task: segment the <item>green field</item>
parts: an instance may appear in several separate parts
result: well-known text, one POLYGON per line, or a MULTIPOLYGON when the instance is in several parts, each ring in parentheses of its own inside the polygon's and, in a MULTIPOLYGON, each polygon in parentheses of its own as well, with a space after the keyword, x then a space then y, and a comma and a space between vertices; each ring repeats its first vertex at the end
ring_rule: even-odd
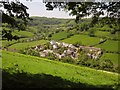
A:
POLYGON ((110 32, 100 31, 95 31, 95 35, 101 37, 106 37, 110 36, 110 32))
POLYGON ((86 46, 90 45, 94 45, 99 43, 100 42, 100 38, 95 37, 91 37, 87 35, 81 35, 83 34, 79 35, 75 35, 71 37, 64 40, 61 40, 64 42, 73 44, 78 43, 82 44, 83 45, 88 45, 86 46))
MULTIPOLYGON (((2 47, 4 47, 14 44, 19 42, 17 40, 8 41, 6 40, 2 40, 2 47)), ((27 40, 29 38, 20 38, 20 40, 19 41, 27 40)))
POLYGON ((109 39, 115 39, 120 40, 119 36, 120 34, 120 32, 116 32, 115 34, 111 34, 110 32, 106 31, 97 31, 96 29, 95 34, 97 37, 105 37, 109 39))
MULTIPOLYGON (((104 86, 117 87, 114 85, 118 84, 118 74, 116 73, 111 73, 103 72, 99 70, 92 69, 90 68, 77 66, 65 63, 54 61, 43 58, 34 57, 34 56, 25 55, 17 53, 5 51, 2 51, 2 65, 3 69, 7 69, 5 70, 9 69, 8 71, 8 72, 12 74, 16 72, 15 70, 20 69, 18 70, 23 70, 25 72, 30 73, 34 75, 35 74, 45 74, 54 76, 63 78, 62 79, 70 81, 76 83, 80 83, 88 85, 96 86, 97 87, 101 86, 106 87, 104 86), (8 68, 13 68, 11 69, 8 68)), ((24 80, 18 79, 20 81, 16 81, 16 82, 27 83, 24 80)), ((17 78, 21 78, 22 76, 21 74, 21 77, 16 77, 17 78)), ((15 77, 12 77, 11 80, 15 78, 15 77)), ((3 78, 3 80, 8 78, 6 77, 7 78, 3 78)), ((15 83, 13 82, 12 82, 8 84, 15 83)), ((49 81, 50 77, 49 79, 46 81, 49 81)), ((54 78, 53 80, 55 80, 54 78)), ((47 87, 46 85, 45 87, 47 87)), ((57 85, 57 82, 56 83, 57 85)))
POLYGON ((9 45, 10 44, 16 43, 18 41, 14 40, 10 41, 4 40, 2 40, 2 47, 5 47, 9 45))
POLYGON ((120 41, 109 40, 108 39, 105 43, 97 45, 96 47, 98 47, 107 51, 118 52, 119 51, 118 46, 119 48, 118 43, 120 43, 120 41))
POLYGON ((25 31, 19 31, 19 33, 16 29, 13 33, 13 35, 17 35, 21 37, 21 36, 24 37, 31 37, 35 35, 31 32, 25 31))
POLYGON ((113 64, 118 66, 119 62, 118 64, 119 56, 119 54, 107 53, 103 54, 103 56, 99 59, 102 60, 109 59, 110 60, 114 63, 113 64))
POLYGON ((49 41, 45 40, 40 40, 36 41, 28 42, 18 43, 10 46, 9 48, 13 48, 17 50, 25 49, 25 48, 34 46, 47 43, 49 41))
POLYGON ((62 32, 56 33, 52 35, 51 39, 55 40, 59 40, 67 38, 67 36, 70 34, 64 31, 62 32))

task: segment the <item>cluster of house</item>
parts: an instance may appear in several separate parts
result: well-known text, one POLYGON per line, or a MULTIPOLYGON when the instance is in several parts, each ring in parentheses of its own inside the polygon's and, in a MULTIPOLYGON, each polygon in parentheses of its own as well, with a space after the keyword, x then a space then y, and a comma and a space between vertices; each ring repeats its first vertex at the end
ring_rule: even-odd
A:
POLYGON ((103 53, 103 51, 99 48, 97 48, 93 47, 83 46, 78 47, 83 50, 87 51, 87 56, 88 56, 92 59, 98 59, 103 53))
POLYGON ((65 57, 68 56, 74 59, 76 59, 78 56, 77 49, 79 49, 71 44, 69 44, 62 42, 57 42, 53 40, 51 41, 50 42, 51 47, 52 45, 52 50, 49 49, 45 50, 41 51, 43 52, 39 52, 41 57, 45 57, 49 55, 49 53, 52 53, 53 54, 60 59, 65 57), (61 48, 59 47, 64 48, 64 47, 68 49, 66 50, 64 50, 63 53, 59 53, 55 52, 58 48, 61 48))
POLYGON ((102 54, 102 50, 99 48, 91 47, 83 46, 75 47, 74 45, 62 42, 57 42, 53 40, 51 41, 50 42, 51 47, 52 45, 52 49, 45 49, 47 50, 43 49, 44 47, 40 45, 39 45, 35 47, 34 46, 34 50, 39 50, 40 52, 39 53, 41 57, 45 57, 49 55, 49 53, 53 54, 54 55, 60 59, 68 56, 74 59, 77 59, 79 54, 78 51, 80 49, 87 51, 87 53, 86 53, 88 57, 92 58, 90 59, 95 59, 100 58, 98 57, 102 54), (56 50, 60 48, 65 48, 63 47, 68 48, 64 50, 63 53, 54 52, 56 51, 56 50), (43 51, 40 51, 41 50, 43 51))

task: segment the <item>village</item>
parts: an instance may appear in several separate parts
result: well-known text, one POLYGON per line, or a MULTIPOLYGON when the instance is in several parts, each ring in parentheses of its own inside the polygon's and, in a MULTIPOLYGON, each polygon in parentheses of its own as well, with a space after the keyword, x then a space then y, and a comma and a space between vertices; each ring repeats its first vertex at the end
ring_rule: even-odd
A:
POLYGON ((31 48, 39 52, 40 57, 46 57, 50 55, 48 54, 52 54, 56 57, 60 59, 64 58, 65 57, 69 57, 73 59, 78 59, 78 57, 81 51, 85 51, 87 56, 92 59, 98 59, 102 54, 103 53, 101 49, 99 48, 92 47, 88 46, 81 46, 77 47, 71 44, 70 44, 63 42, 57 42, 53 40, 52 39, 49 43, 49 47, 45 48, 45 46, 43 45, 38 45, 34 47, 31 48))

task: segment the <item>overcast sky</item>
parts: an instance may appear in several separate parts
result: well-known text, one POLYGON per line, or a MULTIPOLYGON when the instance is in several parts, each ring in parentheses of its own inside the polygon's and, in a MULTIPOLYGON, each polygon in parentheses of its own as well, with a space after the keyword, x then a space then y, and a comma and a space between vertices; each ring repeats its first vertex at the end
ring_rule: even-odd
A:
POLYGON ((75 18, 75 15, 74 17, 70 16, 69 17, 69 13, 65 13, 67 12, 61 10, 60 12, 58 8, 53 10, 54 11, 50 11, 46 10, 45 4, 44 4, 42 0, 33 0, 32 2, 24 0, 18 0, 20 1, 30 9, 27 10, 31 17, 32 16, 36 16, 45 17, 49 17, 53 18, 51 17, 58 18, 75 18))

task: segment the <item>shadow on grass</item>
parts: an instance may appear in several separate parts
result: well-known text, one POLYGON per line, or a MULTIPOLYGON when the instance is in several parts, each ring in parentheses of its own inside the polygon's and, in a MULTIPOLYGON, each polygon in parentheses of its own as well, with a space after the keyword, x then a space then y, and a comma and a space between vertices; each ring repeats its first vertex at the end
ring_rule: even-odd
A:
POLYGON ((11 74, 4 70, 2 72, 2 90, 12 88, 79 88, 92 89, 90 88, 96 89, 97 87, 97 90, 99 89, 102 90, 100 89, 107 90, 114 90, 109 86, 93 86, 85 84, 79 83, 75 83, 61 78, 61 77, 49 75, 50 74, 32 74, 23 72, 21 73, 17 72, 19 73, 13 73, 11 74))

